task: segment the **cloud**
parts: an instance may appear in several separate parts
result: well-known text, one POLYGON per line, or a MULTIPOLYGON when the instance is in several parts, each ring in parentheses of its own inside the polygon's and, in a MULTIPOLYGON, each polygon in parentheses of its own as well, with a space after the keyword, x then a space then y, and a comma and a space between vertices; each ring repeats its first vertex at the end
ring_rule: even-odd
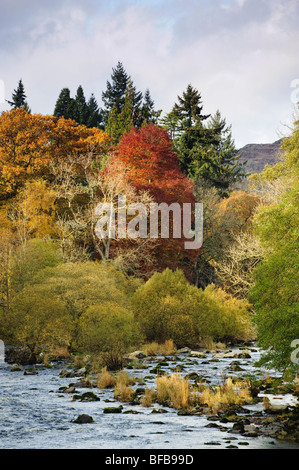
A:
POLYGON ((4 81, 8 100, 19 79, 23 79, 28 100, 33 112, 52 113, 60 90, 64 87, 69 87, 74 95, 80 83, 88 97, 93 92, 101 106, 101 95, 116 63, 120 60, 140 91, 149 88, 157 107, 168 113, 189 82, 201 92, 205 113, 212 113, 219 109, 232 128, 236 143, 240 146, 250 142, 269 142, 278 139, 277 130, 291 115, 293 110, 291 81, 299 77, 297 58, 299 7, 297 0, 215 0, 112 0, 108 2, 93 0, 27 0, 2 0, 0 19, 0 60, 5 66, 1 71, 0 79, 4 81))

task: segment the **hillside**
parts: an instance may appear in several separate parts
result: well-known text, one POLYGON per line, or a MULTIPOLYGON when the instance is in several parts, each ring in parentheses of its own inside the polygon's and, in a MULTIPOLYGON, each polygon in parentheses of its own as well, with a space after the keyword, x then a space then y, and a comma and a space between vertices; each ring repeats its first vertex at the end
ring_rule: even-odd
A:
POLYGON ((247 161, 246 165, 246 169, 248 173, 257 173, 261 172, 266 165, 273 165, 279 161, 281 151, 280 148, 282 140, 281 139, 273 143, 263 144, 248 144, 239 150, 241 156, 239 162, 243 163, 247 161))

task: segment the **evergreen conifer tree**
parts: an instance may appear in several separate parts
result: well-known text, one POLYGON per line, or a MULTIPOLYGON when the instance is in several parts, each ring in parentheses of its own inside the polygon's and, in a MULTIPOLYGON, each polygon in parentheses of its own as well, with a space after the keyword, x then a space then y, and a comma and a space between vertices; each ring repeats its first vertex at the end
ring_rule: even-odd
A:
POLYGON ((221 196, 227 196, 229 188, 233 183, 242 179, 245 175, 242 166, 238 162, 239 157, 232 138, 231 126, 227 126, 219 111, 216 112, 214 116, 201 114, 203 108, 200 93, 189 84, 187 89, 175 104, 171 112, 168 116, 168 126, 172 122, 174 127, 173 131, 175 135, 174 143, 179 155, 181 168, 184 173, 193 179, 202 179, 210 186, 216 188, 221 196))
POLYGON ((31 111, 28 104, 26 100, 26 96, 24 86, 21 78, 18 83, 18 87, 13 91, 12 96, 12 101, 7 100, 7 102, 14 108, 12 109, 22 108, 26 110, 26 111, 30 113, 31 111))
POLYGON ((75 106, 74 105, 74 101, 72 97, 71 99, 69 88, 63 88, 60 93, 58 99, 57 99, 54 111, 54 116, 59 117, 63 117, 66 119, 73 119, 75 106))
POLYGON ((88 116, 87 121, 87 127, 91 128, 94 127, 101 127, 102 118, 100 109, 95 98, 94 94, 92 93, 87 103, 88 116))
MULTIPOLYGON (((105 125, 107 125, 109 113, 113 110, 111 109, 114 108, 114 112, 120 113, 125 104, 125 100, 128 81, 132 80, 125 70, 122 63, 118 62, 117 66, 112 69, 111 82, 107 81, 107 86, 106 90, 102 94, 102 100, 104 104, 105 108, 103 111, 103 116, 105 125)), ((140 108, 143 96, 141 92, 137 92, 135 88, 132 83, 133 95, 133 105, 135 113, 136 118, 138 114, 137 110, 140 108)))

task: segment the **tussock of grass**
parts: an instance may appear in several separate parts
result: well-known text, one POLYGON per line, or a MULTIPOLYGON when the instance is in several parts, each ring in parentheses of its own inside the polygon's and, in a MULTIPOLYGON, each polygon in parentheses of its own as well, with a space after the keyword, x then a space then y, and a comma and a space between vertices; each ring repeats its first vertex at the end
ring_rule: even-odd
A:
POLYGON ((98 374, 97 379, 97 387, 102 389, 105 388, 109 388, 114 386, 116 382, 116 379, 114 375, 113 375, 108 371, 107 370, 107 366, 103 367, 100 373, 98 374))
POLYGON ((200 402, 208 406, 212 411, 214 413, 218 412, 221 409, 233 404, 240 405, 247 403, 252 403, 252 398, 249 390, 250 385, 248 380, 242 381, 241 380, 233 382, 229 376, 226 383, 220 386, 217 386, 212 389, 208 387, 203 390, 200 396, 200 402))
POLYGON ((145 407, 149 407, 155 402, 156 398, 157 395, 155 390, 146 388, 145 391, 144 395, 142 396, 140 400, 140 404, 145 407))
POLYGON ((226 345, 224 343, 220 342, 215 343, 215 342, 211 336, 206 336, 200 338, 199 346, 201 347, 209 350, 224 349, 226 348, 226 345))
POLYGON ((114 393, 114 397, 121 401, 126 402, 127 402, 131 401, 133 396, 135 392, 131 385, 133 385, 136 383, 136 379, 134 377, 130 377, 127 371, 119 371, 116 376, 116 380, 114 393))
POLYGON ((176 373, 169 376, 161 376, 157 377, 156 381, 157 389, 157 401, 161 404, 167 405, 176 409, 187 409, 190 405, 191 398, 189 381, 181 377, 180 373, 176 373))
POLYGON ((156 342, 148 343, 144 344, 142 348, 142 349, 148 357, 149 356, 162 354, 160 355, 167 355, 174 354, 177 350, 177 349, 172 339, 170 339, 165 341, 165 342, 160 344, 156 342))

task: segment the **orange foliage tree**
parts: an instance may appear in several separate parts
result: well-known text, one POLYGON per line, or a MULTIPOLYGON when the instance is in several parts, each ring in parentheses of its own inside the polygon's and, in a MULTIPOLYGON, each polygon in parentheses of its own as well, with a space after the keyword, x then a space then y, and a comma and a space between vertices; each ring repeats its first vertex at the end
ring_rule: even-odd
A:
POLYGON ((107 134, 96 128, 89 129, 85 126, 79 125, 74 121, 41 114, 31 114, 21 108, 2 113, 0 117, 0 195, 2 199, 12 196, 28 180, 41 175, 46 176, 50 162, 56 161, 67 156, 87 152, 92 148, 96 152, 101 151, 102 146, 109 142, 109 138, 107 134))

